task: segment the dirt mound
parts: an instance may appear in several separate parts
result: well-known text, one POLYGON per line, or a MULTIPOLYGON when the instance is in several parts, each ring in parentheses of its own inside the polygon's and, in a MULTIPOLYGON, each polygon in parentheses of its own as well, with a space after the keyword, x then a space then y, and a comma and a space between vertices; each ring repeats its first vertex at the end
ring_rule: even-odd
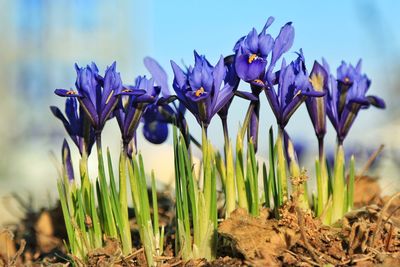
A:
POLYGON ((270 218, 270 214, 266 209, 256 218, 239 209, 234 212, 231 217, 220 224, 218 232, 235 250, 243 256, 247 264, 254 266, 286 265, 293 266, 318 266, 326 264, 331 264, 337 266, 346 266, 350 265, 363 266, 375 266, 380 264, 384 266, 400 266, 400 229, 398 224, 391 219, 390 206, 391 208, 396 198, 392 198, 392 203, 387 202, 386 206, 382 208, 376 205, 369 206, 350 212, 339 222, 333 227, 324 226, 319 219, 313 218, 309 212, 302 211, 291 202, 280 210, 281 220, 270 218))

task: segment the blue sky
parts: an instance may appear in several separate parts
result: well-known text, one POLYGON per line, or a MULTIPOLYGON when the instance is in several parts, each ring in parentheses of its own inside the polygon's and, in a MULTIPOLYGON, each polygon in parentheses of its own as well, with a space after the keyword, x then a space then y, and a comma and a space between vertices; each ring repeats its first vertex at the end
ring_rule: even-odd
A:
POLYGON ((296 37, 293 51, 303 47, 307 58, 314 59, 324 56, 335 64, 339 63, 341 57, 354 62, 358 57, 377 59, 381 57, 376 45, 377 37, 386 38, 391 34, 396 34, 393 39, 380 41, 387 43, 379 45, 393 46, 398 44, 399 36, 395 31, 396 25, 400 25, 400 20, 396 10, 400 10, 400 1, 394 1, 306 1, 246 1, 245 5, 243 1, 204 1, 153 1, 151 7, 153 14, 152 24, 153 34, 152 46, 156 57, 163 63, 167 64, 170 58, 177 60, 182 59, 190 59, 191 53, 194 48, 205 54, 212 60, 218 58, 220 54, 228 54, 239 37, 248 33, 252 27, 260 30, 269 16, 274 16, 276 20, 270 31, 275 34, 286 21, 292 21, 296 29, 296 37), (373 7, 379 12, 380 17, 374 17, 373 7))
MULTIPOLYGON (((193 49, 207 56, 211 63, 215 63, 221 55, 229 55, 237 39, 246 34, 254 27, 260 31, 269 16, 275 16, 275 21, 269 30, 274 37, 286 22, 292 21, 296 31, 295 41, 291 51, 286 56, 289 60, 294 58, 294 51, 303 48, 307 64, 310 69, 314 60, 320 60, 323 55, 328 61, 334 71, 343 59, 354 64, 361 58, 363 59, 363 69, 372 80, 371 94, 376 94, 387 97, 387 93, 382 88, 387 87, 388 79, 385 71, 393 62, 394 56, 398 57, 400 37, 395 25, 400 25, 400 18, 397 13, 400 8, 400 1, 344 1, 239 1, 180 1, 154 1, 146 5, 151 12, 148 29, 151 29, 149 47, 146 52, 157 59, 170 75, 172 83, 172 73, 170 69, 170 59, 187 64, 193 64, 193 49)), ((302 138, 313 141, 314 136, 305 108, 296 113, 289 125, 289 129, 302 138)), ((231 128, 235 129, 239 121, 243 119, 248 104, 239 100, 233 106, 231 113, 231 128)), ((369 117, 362 113, 355 125, 354 135, 368 127, 371 117, 383 118, 381 110, 368 111, 369 117)), ((263 101, 261 120, 263 128, 275 123, 266 101, 263 101)), ((212 124, 215 133, 220 131, 218 118, 212 124)), ((191 119, 192 131, 199 133, 195 121, 191 119)), ((242 83, 241 88, 246 90, 246 85, 242 83)), ((217 143, 223 139, 216 137, 217 143)))

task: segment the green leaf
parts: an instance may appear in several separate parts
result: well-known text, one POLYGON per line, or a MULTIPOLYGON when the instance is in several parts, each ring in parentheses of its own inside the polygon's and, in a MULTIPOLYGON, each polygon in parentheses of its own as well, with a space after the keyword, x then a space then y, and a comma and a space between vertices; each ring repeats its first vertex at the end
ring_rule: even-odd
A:
POLYGON ((237 135, 236 146, 236 161, 235 165, 236 169, 236 181, 238 197, 238 203, 239 207, 243 208, 248 211, 249 211, 249 205, 247 197, 244 169, 243 150, 243 140, 240 134, 237 135))
POLYGON ((340 219, 344 213, 344 203, 346 200, 345 194, 344 176, 345 162, 343 146, 338 144, 336 155, 334 167, 334 173, 333 177, 334 181, 333 186, 332 211, 330 223, 333 223, 340 219))

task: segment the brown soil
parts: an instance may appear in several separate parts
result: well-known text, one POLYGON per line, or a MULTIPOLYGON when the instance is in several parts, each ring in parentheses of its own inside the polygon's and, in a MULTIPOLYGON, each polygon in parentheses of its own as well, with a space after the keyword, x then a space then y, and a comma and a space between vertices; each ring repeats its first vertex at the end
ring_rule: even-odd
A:
POLYGON ((244 256, 246 264, 254 266, 284 265, 291 266, 318 266, 326 264, 337 266, 360 265, 364 266, 382 264, 387 267, 391 264, 400 265, 400 228, 388 218, 387 212, 383 213, 381 208, 375 205, 362 208, 347 214, 343 220, 335 227, 329 227, 322 225, 320 221, 312 217, 309 213, 302 211, 294 205, 288 205, 281 210, 281 219, 279 220, 269 218, 269 214, 266 210, 257 218, 250 216, 243 210, 236 210, 229 219, 221 223, 219 227, 219 233, 230 242, 232 247, 244 256))
MULTIPOLYGON (((369 177, 357 178, 355 198, 356 210, 349 213, 333 227, 324 226, 318 219, 312 217, 311 213, 298 208, 293 200, 280 210, 280 220, 275 219, 272 213, 264 208, 256 218, 249 215, 242 209, 238 209, 232 213, 230 218, 220 223, 218 230, 219 237, 218 246, 218 259, 210 262, 202 259, 185 262, 173 256, 174 247, 173 202, 165 193, 159 195, 160 224, 166 225, 166 245, 164 256, 157 259, 165 266, 306 266, 316 266, 327 264, 338 266, 400 266, 400 198, 399 193, 395 198, 379 196, 381 191, 376 180, 369 177)), ((58 206, 50 210, 26 211, 26 217, 20 224, 7 227, 12 230, 0 230, 0 266, 70 266, 74 259, 77 266, 85 266, 81 261, 66 253, 63 241, 66 237, 61 211, 58 206)), ((133 236, 138 248, 127 257, 123 257, 117 241, 109 239, 104 248, 91 252, 89 256, 89 266, 144 266, 146 262, 144 251, 139 246, 135 223, 133 218, 133 236)))

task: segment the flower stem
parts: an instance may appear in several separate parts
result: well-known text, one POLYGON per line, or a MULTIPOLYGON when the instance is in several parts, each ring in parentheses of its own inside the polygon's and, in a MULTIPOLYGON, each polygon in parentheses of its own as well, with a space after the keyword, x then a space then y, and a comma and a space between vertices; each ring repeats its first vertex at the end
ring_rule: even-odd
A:
POLYGON ((332 213, 330 222, 333 223, 340 219, 342 217, 344 209, 344 202, 346 198, 344 196, 345 191, 344 178, 344 166, 345 162, 343 145, 339 143, 337 149, 335 161, 334 171, 333 180, 334 178, 333 184, 333 188, 332 209, 332 213))
MULTIPOLYGON (((319 159, 319 174, 317 174, 317 179, 321 180, 316 182, 320 184, 321 185, 317 188, 319 189, 318 196, 318 209, 317 216, 320 216, 325 208, 328 202, 329 186, 329 177, 326 163, 326 159, 324 149, 324 138, 322 137, 318 137, 319 159)), ((328 218, 328 215, 324 217, 328 218)))
POLYGON ((227 122, 227 118, 225 117, 221 118, 222 125, 223 129, 224 137, 225 146, 227 146, 229 142, 229 135, 227 122))
POLYGON ((88 158, 86 153, 84 149, 82 156, 79 163, 80 171, 81 183, 83 194, 83 199, 86 211, 87 213, 90 209, 90 191, 91 187, 89 179, 88 166, 88 158))
POLYGON ((287 194, 287 185, 286 164, 286 160, 284 150, 283 137, 284 129, 280 126, 278 131, 277 148, 277 164, 278 170, 277 168, 278 186, 279 202, 280 207, 284 202, 286 202, 288 197, 287 194))
POLYGON ((122 235, 123 251, 125 255, 129 254, 132 248, 131 236, 129 223, 127 195, 127 161, 128 159, 126 151, 122 151, 119 162, 119 195, 118 195, 121 212, 121 218, 122 226, 121 226, 123 233, 122 235))
POLYGON ((234 169, 232 146, 229 137, 227 121, 227 116, 221 118, 224 135, 224 144, 225 142, 224 149, 225 156, 226 176, 225 186, 226 202, 226 218, 228 218, 230 214, 236 207, 236 194, 235 190, 234 169))
POLYGON ((255 107, 255 104, 253 100, 249 105, 243 124, 242 128, 240 130, 240 135, 241 139, 244 139, 244 136, 249 124, 251 118, 251 114, 252 114, 255 107))

